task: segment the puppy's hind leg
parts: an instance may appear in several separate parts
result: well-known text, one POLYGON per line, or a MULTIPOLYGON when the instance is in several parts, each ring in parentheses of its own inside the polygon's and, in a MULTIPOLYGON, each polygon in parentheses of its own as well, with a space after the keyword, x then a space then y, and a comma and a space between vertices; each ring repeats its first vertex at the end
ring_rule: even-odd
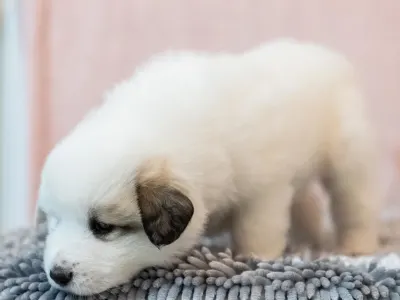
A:
POLYGON ((273 191, 269 191, 268 194, 258 198, 252 199, 243 205, 237 208, 233 215, 232 234, 235 252, 239 254, 258 257, 265 259, 273 259, 281 256, 286 248, 286 238, 290 224, 290 207, 293 195, 292 188, 289 186, 273 191))
POLYGON ((331 136, 331 146, 329 150, 327 167, 324 179, 324 184, 331 197, 332 217, 336 226, 339 249, 339 254, 354 255, 360 255, 373 253, 377 250, 378 242, 378 227, 380 201, 377 176, 377 154, 371 128, 364 115, 362 97, 355 88, 347 88, 341 95, 341 110, 338 117, 338 121, 334 127, 335 134, 331 136))
POLYGON ((289 252, 294 253, 300 251, 300 253, 304 253, 304 249, 311 249, 313 255, 318 255, 323 251, 331 251, 332 249, 333 235, 326 225, 328 216, 326 214, 325 205, 322 192, 320 192, 320 186, 319 182, 311 181, 303 187, 298 190, 295 194, 291 210, 291 216, 292 224, 290 230, 289 240, 291 248, 289 248, 289 252))

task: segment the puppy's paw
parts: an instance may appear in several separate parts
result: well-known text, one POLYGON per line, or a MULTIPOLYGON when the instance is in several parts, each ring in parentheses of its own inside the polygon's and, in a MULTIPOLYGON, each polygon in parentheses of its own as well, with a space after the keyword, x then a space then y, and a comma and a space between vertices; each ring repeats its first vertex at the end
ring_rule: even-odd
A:
POLYGON ((367 231, 369 230, 363 230, 359 232, 354 232, 348 236, 340 242, 336 252, 337 254, 349 256, 358 256, 371 255, 377 253, 379 248, 379 244, 377 235, 375 230, 367 231))
POLYGON ((364 245, 366 246, 360 245, 355 244, 353 245, 342 246, 337 249, 336 253, 340 255, 356 257, 357 256, 365 256, 374 254, 378 252, 378 246, 376 245, 364 245))

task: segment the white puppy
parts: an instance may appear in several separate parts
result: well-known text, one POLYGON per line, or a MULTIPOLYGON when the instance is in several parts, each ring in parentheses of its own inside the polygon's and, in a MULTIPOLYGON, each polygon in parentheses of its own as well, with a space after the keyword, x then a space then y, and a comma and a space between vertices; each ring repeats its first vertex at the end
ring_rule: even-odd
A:
POLYGON ((45 269, 52 284, 78 294, 93 294, 127 281, 143 267, 167 264, 196 244, 205 229, 222 228, 222 223, 229 217, 236 250, 244 254, 273 258, 281 255, 290 223, 289 213, 292 202, 303 197, 312 178, 320 176, 332 197, 333 216, 338 228, 340 249, 347 253, 366 253, 374 250, 377 243, 376 211, 378 204, 375 174, 376 157, 371 129, 364 112, 364 101, 357 87, 352 68, 344 58, 317 45, 300 43, 290 40, 279 40, 241 54, 225 53, 214 54, 185 52, 170 52, 159 55, 137 70, 133 77, 122 83, 106 94, 104 103, 92 112, 65 138, 50 153, 43 169, 38 206, 47 214, 50 229, 45 251, 45 269))

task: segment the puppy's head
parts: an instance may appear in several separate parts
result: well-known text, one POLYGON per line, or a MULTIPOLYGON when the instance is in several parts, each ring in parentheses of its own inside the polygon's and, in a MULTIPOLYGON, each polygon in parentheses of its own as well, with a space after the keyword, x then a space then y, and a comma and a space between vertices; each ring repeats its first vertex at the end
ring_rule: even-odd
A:
POLYGON ((94 294, 130 280, 137 272, 146 267, 169 264, 176 255, 180 255, 192 246, 199 233, 201 226, 197 226, 193 219, 195 210, 190 193, 181 182, 174 177, 166 160, 147 159, 135 166, 129 165, 120 158, 121 162, 107 160, 86 158, 94 164, 79 160, 79 155, 61 154, 56 152, 50 155, 43 170, 39 201, 39 208, 46 214, 49 230, 45 248, 44 263, 46 273, 51 284, 56 287, 80 295, 94 294))

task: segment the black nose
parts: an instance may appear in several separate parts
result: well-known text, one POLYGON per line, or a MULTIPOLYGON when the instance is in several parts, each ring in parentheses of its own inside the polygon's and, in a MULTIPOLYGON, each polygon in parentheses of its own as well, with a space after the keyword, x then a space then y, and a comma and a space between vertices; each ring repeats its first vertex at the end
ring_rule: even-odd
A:
POLYGON ((50 278, 56 283, 61 286, 66 286, 72 280, 73 276, 73 272, 72 272, 69 270, 58 266, 54 266, 50 271, 50 278))

